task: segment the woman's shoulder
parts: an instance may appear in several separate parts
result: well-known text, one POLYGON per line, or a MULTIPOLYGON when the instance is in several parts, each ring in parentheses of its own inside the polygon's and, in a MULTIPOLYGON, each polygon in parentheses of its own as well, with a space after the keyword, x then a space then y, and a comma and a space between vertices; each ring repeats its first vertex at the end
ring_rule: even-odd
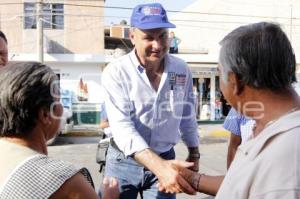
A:
POLYGON ((18 166, 10 176, 6 183, 4 184, 2 192, 0 193, 0 197, 13 196, 13 198, 17 198, 21 195, 26 197, 24 198, 48 198, 54 193, 68 180, 74 176, 79 173, 81 168, 67 162, 48 157, 48 156, 39 154, 27 159, 24 163, 18 166))
POLYGON ((67 199, 72 199, 73 196, 76 195, 76 198, 81 199, 87 199, 85 198, 93 199, 97 199, 98 197, 93 187, 88 184, 84 175, 80 175, 83 173, 78 173, 73 176, 60 187, 51 197, 51 199, 58 199, 62 198, 67 199))

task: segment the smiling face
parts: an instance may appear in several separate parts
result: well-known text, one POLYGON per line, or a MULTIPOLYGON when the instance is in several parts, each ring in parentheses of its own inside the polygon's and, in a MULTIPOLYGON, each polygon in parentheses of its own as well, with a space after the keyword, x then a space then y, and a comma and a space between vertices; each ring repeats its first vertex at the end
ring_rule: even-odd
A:
POLYGON ((135 47, 136 51, 136 53, 142 65, 153 64, 160 64, 168 50, 168 30, 166 29, 161 29, 163 28, 158 29, 142 30, 136 28, 131 31, 130 37, 132 42, 135 47))

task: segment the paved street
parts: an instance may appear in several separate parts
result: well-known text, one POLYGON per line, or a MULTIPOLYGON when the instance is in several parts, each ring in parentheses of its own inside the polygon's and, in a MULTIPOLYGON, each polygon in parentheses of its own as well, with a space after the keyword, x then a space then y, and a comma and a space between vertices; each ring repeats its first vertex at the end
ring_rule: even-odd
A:
MULTIPOLYGON (((99 167, 95 160, 95 156, 97 144, 99 137, 96 136, 92 137, 59 137, 57 141, 55 146, 49 146, 49 156, 55 157, 63 160, 82 165, 88 168, 91 173, 95 183, 96 188, 98 188, 100 184, 101 179, 100 175, 98 171, 99 167)), ((227 138, 223 138, 216 136, 206 136, 201 139, 201 163, 200 170, 206 174, 217 175, 224 174, 226 170, 226 158, 227 138)), ((186 156, 187 152, 186 148, 183 143, 179 143, 175 148, 178 159, 184 160, 186 156)), ((213 198, 203 194, 198 194, 196 198, 196 196, 189 196, 185 194, 179 194, 177 199, 204 198, 208 199, 213 198)), ((205 129, 210 128, 214 128, 214 124, 210 126, 206 126, 205 129)))

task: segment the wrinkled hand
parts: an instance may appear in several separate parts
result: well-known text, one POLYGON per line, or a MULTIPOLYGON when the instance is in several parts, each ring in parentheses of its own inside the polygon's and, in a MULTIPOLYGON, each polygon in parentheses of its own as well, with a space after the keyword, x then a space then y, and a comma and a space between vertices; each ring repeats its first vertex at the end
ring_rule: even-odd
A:
POLYGON ((188 156, 186 160, 188 162, 192 162, 195 164, 192 166, 188 168, 191 170, 197 172, 199 171, 199 160, 201 159, 197 158, 192 158, 188 156))
POLYGON ((117 179, 113 177, 104 177, 103 182, 103 195, 102 199, 119 199, 120 191, 119 193, 118 183, 117 179))
POLYGON ((202 176, 199 176, 200 174, 189 169, 185 169, 180 171, 180 175, 184 177, 184 178, 193 188, 197 190, 198 188, 198 183, 199 179, 198 178, 202 176))
POLYGON ((181 174, 183 170, 189 170, 186 168, 192 167, 194 163, 177 160, 167 160, 162 163, 164 164, 162 168, 163 168, 157 175, 159 183, 158 182, 158 187, 159 191, 162 191, 168 193, 179 193, 183 192, 191 195, 195 195, 197 193, 196 192, 193 188, 184 178, 181 174))

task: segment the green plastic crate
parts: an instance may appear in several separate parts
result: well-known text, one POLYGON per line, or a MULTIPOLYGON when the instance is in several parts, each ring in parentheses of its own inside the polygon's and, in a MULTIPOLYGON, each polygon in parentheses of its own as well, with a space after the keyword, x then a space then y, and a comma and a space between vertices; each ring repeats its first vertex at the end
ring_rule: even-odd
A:
POLYGON ((100 104, 96 104, 87 103, 83 104, 74 104, 72 107, 73 114, 72 116, 74 123, 74 125, 87 124, 98 124, 100 123, 101 111, 101 106, 100 104))

